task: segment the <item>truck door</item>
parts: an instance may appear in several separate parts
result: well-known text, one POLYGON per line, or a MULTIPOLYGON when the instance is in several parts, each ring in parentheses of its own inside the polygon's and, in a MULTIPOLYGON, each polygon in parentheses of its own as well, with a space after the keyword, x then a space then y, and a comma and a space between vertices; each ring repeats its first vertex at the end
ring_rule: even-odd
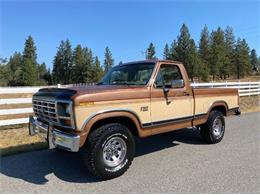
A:
POLYGON ((179 124, 184 123, 188 126, 191 126, 191 122, 193 118, 193 97, 189 82, 185 71, 180 69, 180 66, 172 64, 161 64, 158 71, 153 85, 151 91, 151 112, 152 126, 162 125, 169 124, 179 124))

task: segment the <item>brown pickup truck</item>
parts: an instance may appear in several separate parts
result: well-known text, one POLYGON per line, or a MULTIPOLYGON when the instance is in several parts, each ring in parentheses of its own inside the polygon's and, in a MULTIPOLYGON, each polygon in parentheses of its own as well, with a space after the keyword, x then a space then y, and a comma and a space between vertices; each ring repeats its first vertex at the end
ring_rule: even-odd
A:
POLYGON ((120 176, 128 169, 135 155, 135 145, 134 136, 144 137, 189 127, 196 127, 201 133, 202 138, 208 143, 212 144, 220 142, 224 136, 225 128, 225 122, 224 117, 233 114, 240 114, 238 89, 204 88, 192 88, 184 66, 180 62, 156 60, 145 61, 133 62, 115 66, 105 75, 101 82, 94 86, 63 88, 49 88, 39 90, 33 97, 33 101, 34 117, 30 116, 29 131, 30 135, 38 134, 47 140, 50 148, 61 149, 74 152, 81 152, 85 163, 89 171, 94 175, 102 179, 109 179, 120 176))

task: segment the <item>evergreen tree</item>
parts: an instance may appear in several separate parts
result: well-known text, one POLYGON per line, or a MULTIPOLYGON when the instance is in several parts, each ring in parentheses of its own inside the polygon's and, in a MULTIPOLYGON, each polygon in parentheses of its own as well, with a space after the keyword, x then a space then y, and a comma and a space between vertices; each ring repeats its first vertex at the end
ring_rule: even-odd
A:
POLYGON ((212 32, 211 35, 210 39, 211 43, 210 48, 210 69, 211 73, 213 76, 213 80, 218 76, 225 77, 226 74, 228 74, 228 70, 227 63, 228 63, 227 58, 224 37, 224 33, 223 31, 219 26, 217 30, 212 32))
POLYGON ((155 47, 152 42, 151 44, 150 42, 149 46, 146 51, 146 59, 155 59, 156 58, 155 53, 156 55, 155 47))
POLYGON ((73 59, 72 53, 72 49, 69 40, 65 40, 67 41, 61 41, 60 45, 58 48, 58 50, 54 58, 53 65, 53 77, 54 83, 67 84, 72 82, 72 76, 71 78, 72 68, 72 57, 73 59))
POLYGON ((94 74, 94 70, 93 72, 94 66, 94 60, 92 50, 88 48, 84 48, 84 52, 86 60, 86 66, 84 67, 85 69, 84 68, 83 73, 85 80, 83 81, 88 82, 93 82, 94 74))
POLYGON ((234 61, 235 63, 234 55, 235 57, 234 51, 235 53, 235 38, 232 27, 228 26, 227 26, 224 33, 225 39, 225 44, 227 60, 227 66, 226 68, 227 72, 225 72, 229 75, 234 73, 233 72, 232 70, 235 68, 234 61))
POLYGON ((0 58, 0 86, 7 86, 8 84, 9 79, 10 77, 10 73, 8 69, 8 66, 6 64, 7 60, 2 58, 0 58))
POLYGON ((102 70, 100 62, 97 56, 96 56, 94 60, 93 71, 93 77, 92 82, 96 83, 97 82, 101 80, 103 76, 103 70, 102 70))
POLYGON ((37 79, 37 60, 36 62, 37 56, 36 51, 36 47, 34 43, 33 39, 30 35, 27 40, 26 38, 23 54, 22 67, 22 85, 30 86, 32 85, 36 85, 37 79))
POLYGON ((259 55, 257 62, 257 70, 259 73, 260 65, 260 57, 259 55))
POLYGON ((201 33, 201 35, 199 43, 199 51, 198 51, 201 58, 206 66, 209 66, 210 63, 209 62, 210 44, 209 46, 209 34, 208 27, 205 25, 201 33))
POLYGON ((38 64, 37 69, 38 76, 38 80, 37 85, 46 85, 48 83, 47 79, 48 75, 47 77, 48 72, 46 66, 46 64, 44 63, 40 64, 38 64))
POLYGON ((72 76, 73 83, 84 83, 85 77, 84 79, 83 72, 85 72, 86 60, 86 58, 84 50, 80 44, 78 45, 77 45, 73 52, 73 65, 72 72, 71 76, 72 76))
POLYGON ((53 84, 52 75, 50 68, 48 68, 47 73, 45 76, 45 79, 48 85, 52 85, 53 84))
POLYGON ((176 60, 177 61, 179 59, 178 54, 176 50, 176 49, 178 45, 176 40, 175 39, 171 45, 170 52, 170 60, 176 60))
POLYGON ((257 69, 257 59, 258 61, 256 51, 255 49, 252 49, 250 55, 250 60, 252 69, 255 70, 257 69))
POLYGON ((82 48, 82 46, 80 45, 76 45, 78 46, 74 49, 73 56, 73 82, 76 83, 84 83, 93 82, 94 74, 94 70, 93 55, 91 49, 87 48, 88 47, 82 48))
POLYGON ((110 69, 111 69, 114 64, 114 59, 112 58, 112 54, 108 47, 106 47, 105 49, 105 53, 104 66, 104 70, 106 74, 110 69))
POLYGON ((163 55, 163 59, 168 60, 170 60, 171 56, 170 49, 167 43, 166 43, 164 48, 163 55))
POLYGON ((202 62, 199 58, 198 51, 197 51, 195 42, 190 36, 190 34, 188 28, 185 24, 183 24, 180 30, 180 34, 177 38, 177 42, 173 41, 175 42, 172 45, 171 51, 173 60, 184 62, 183 63, 188 73, 190 78, 193 80, 194 77, 199 76, 198 74, 199 64, 202 62))
POLYGON ((25 86, 30 86, 37 85, 37 76, 36 69, 35 65, 32 60, 28 58, 24 58, 23 61, 22 78, 22 84, 25 86))
POLYGON ((239 38, 236 43, 235 52, 235 59, 236 71, 237 79, 241 79, 240 78, 245 76, 249 74, 251 69, 250 61, 249 50, 248 44, 246 43, 245 39, 242 39, 242 40, 239 38))
POLYGON ((10 58, 8 63, 7 66, 9 70, 10 74, 9 81, 8 81, 10 86, 18 86, 23 84, 22 81, 22 76, 23 60, 22 56, 19 52, 15 52, 10 58))

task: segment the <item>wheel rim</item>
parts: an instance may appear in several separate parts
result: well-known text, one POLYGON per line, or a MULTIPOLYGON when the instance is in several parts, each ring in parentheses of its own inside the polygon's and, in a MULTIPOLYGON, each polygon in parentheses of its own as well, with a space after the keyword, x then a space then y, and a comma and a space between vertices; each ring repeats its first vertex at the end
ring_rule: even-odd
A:
POLYGON ((224 127, 223 126, 222 120, 218 117, 214 120, 213 125, 213 133, 216 137, 220 137, 222 135, 224 127))
POLYGON ((119 165, 125 158, 127 150, 126 142, 121 138, 119 137, 114 137, 110 139, 109 139, 103 148, 103 159, 105 164, 110 167, 114 167, 119 165))

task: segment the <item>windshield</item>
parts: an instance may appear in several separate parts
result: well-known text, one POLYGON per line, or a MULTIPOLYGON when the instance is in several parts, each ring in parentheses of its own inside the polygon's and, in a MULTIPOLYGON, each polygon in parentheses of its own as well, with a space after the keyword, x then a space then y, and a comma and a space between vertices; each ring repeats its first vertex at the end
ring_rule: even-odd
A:
POLYGON ((129 64, 116 66, 111 69, 104 77, 99 84, 106 85, 146 85, 148 82, 152 73, 155 63, 137 63, 135 64, 129 64))

